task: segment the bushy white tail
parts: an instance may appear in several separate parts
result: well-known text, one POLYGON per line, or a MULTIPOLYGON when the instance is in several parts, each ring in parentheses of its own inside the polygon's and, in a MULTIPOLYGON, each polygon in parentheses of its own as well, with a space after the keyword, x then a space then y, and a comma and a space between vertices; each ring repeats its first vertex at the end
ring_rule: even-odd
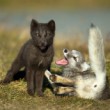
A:
POLYGON ((105 75, 106 76, 105 62, 104 49, 103 40, 102 35, 100 29, 92 24, 91 23, 91 27, 89 31, 89 46, 88 44, 89 48, 88 46, 89 50, 89 54, 91 65, 91 67, 94 72, 96 76, 96 78, 101 77, 101 75, 103 79, 105 75))

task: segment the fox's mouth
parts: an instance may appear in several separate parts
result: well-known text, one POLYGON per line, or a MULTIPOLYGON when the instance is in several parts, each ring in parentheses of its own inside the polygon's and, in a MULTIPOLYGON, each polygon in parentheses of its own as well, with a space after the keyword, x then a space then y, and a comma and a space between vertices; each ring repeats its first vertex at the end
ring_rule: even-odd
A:
POLYGON ((64 58, 55 62, 57 65, 64 66, 68 64, 69 63, 66 56, 67 56, 68 52, 68 50, 67 49, 63 49, 64 58))
POLYGON ((62 58, 64 59, 58 60, 55 62, 58 66, 59 65, 64 66, 68 64, 68 62, 67 58, 62 58))

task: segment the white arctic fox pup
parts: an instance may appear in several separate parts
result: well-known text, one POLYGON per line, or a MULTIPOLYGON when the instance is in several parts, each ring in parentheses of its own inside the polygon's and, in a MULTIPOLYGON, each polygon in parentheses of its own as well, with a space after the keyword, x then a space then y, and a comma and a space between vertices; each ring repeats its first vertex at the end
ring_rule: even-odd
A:
POLYGON ((70 51, 66 49, 63 50, 64 55, 64 59, 56 62, 57 64, 62 65, 64 66, 64 70, 61 76, 60 75, 52 74, 48 71, 45 72, 45 74, 51 84, 52 84, 53 88, 55 94, 61 94, 74 95, 78 97, 89 99, 107 99, 109 96, 109 89, 108 82, 106 74, 105 61, 104 50, 103 43, 103 39, 101 33, 101 32, 98 27, 96 27, 92 23, 89 31, 89 35, 88 46, 89 51, 90 65, 87 64, 82 54, 78 51, 74 50, 70 51), (59 86, 58 84, 63 84, 59 86))

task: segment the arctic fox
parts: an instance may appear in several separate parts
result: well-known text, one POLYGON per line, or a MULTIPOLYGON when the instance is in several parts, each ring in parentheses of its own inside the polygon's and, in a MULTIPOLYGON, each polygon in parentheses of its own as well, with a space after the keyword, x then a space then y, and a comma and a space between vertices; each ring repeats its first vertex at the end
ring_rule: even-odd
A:
POLYGON ((45 72, 45 75, 48 79, 51 84, 52 84, 54 93, 58 95, 64 94, 77 96, 78 97, 89 99, 105 99, 109 98, 109 91, 108 80, 107 80, 105 64, 104 48, 102 35, 100 29, 93 24, 91 24, 91 26, 89 30, 89 36, 88 45, 89 53, 90 65, 86 62, 82 54, 78 51, 74 50, 70 51, 66 49, 63 50, 64 58, 65 59, 56 62, 57 64, 65 66, 64 69, 64 70, 61 76, 60 75, 52 74, 48 71, 45 72), (58 85, 59 83, 60 85, 60 86, 58 85))

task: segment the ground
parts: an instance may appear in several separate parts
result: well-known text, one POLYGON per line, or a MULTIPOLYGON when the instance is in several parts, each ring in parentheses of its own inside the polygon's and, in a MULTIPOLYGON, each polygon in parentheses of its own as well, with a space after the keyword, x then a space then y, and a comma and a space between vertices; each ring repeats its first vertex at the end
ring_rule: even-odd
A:
MULTIPOLYGON (((11 83, 8 85, 2 86, 4 85, 0 85, 0 110, 45 110, 84 110, 88 109, 89 110, 110 110, 110 99, 108 100, 91 100, 83 99, 75 97, 67 97, 54 96, 50 90, 48 89, 46 89, 44 93, 44 97, 39 97, 36 95, 33 97, 29 96, 26 91, 26 82, 22 80, 18 80, 20 81, 15 81, 11 83)), ((3 34, 0 34, 0 79, 3 79, 6 73, 19 50, 21 46, 25 41, 26 40, 21 40, 17 37, 10 35, 9 33, 5 34, 1 33, 3 34)), ((55 49, 56 55, 54 59, 60 58, 62 53, 62 48, 63 48, 65 44, 60 47, 59 46, 55 44, 55 49)), ((106 61, 107 73, 110 81, 110 66, 109 57, 106 61)), ((61 71, 61 67, 59 70, 59 67, 54 64, 54 61, 52 65, 52 70, 53 72, 57 72, 61 71)), ((83 48, 82 51, 84 50, 83 46, 80 47, 83 48)), ((66 45, 67 47, 67 42, 66 45)), ((72 46, 74 47, 73 44, 72 46)))

